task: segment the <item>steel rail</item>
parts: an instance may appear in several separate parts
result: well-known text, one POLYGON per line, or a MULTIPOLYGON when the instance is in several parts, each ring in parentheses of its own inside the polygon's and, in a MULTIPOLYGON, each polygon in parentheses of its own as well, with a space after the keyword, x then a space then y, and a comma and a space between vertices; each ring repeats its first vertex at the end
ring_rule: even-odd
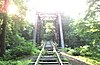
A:
POLYGON ((42 50, 41 50, 39 55, 34 65, 37 65, 41 56, 43 51, 44 51, 45 45, 47 43, 43 43, 43 47, 42 50))
POLYGON ((61 61, 59 54, 57 53, 59 52, 57 52, 53 42, 51 42, 51 43, 53 47, 53 49, 57 56, 60 63, 60 65, 63 65, 62 59, 61 61))

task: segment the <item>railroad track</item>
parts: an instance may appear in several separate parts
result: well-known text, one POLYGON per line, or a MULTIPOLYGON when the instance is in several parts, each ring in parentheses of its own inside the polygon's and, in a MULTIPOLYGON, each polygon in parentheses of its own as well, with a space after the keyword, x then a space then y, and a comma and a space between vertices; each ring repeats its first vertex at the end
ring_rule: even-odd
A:
POLYGON ((38 56, 34 56, 32 60, 33 61, 28 64, 30 65, 69 65, 69 64, 66 58, 65 58, 58 53, 53 42, 52 41, 48 41, 42 44, 42 48, 39 55, 38 56))

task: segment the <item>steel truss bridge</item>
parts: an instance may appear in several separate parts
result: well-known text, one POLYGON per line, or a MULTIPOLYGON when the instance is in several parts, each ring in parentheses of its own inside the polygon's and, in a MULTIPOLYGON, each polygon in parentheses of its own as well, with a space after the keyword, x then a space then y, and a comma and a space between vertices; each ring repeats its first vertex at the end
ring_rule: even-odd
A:
POLYGON ((44 33, 42 33, 42 30, 44 30, 43 27, 45 23, 47 20, 51 20, 52 21, 54 26, 55 26, 54 33, 54 40, 57 42, 58 46, 64 48, 64 43, 63 34, 62 25, 61 14, 59 13, 36 13, 36 19, 35 23, 34 36, 34 42, 35 42, 39 44, 41 44, 42 38, 44 33))

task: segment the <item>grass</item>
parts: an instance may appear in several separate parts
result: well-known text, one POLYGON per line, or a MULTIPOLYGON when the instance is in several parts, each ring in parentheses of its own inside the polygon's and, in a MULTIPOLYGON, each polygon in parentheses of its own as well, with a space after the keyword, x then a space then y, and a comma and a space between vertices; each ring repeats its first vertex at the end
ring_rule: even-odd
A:
POLYGON ((83 56, 85 57, 81 56, 77 56, 77 58, 79 58, 87 63, 89 63, 91 65, 100 65, 100 58, 93 59, 93 57, 87 57, 83 56))
POLYGON ((8 61, 0 61, 0 65, 28 65, 31 60, 19 61, 14 61, 10 60, 8 61))
POLYGON ((68 52, 66 50, 68 50, 68 49, 62 49, 65 50, 65 52, 67 52, 69 55, 73 55, 81 60, 91 65, 100 65, 100 48, 95 48, 95 49, 94 48, 87 49, 87 50, 85 49, 86 46, 83 47, 81 48, 78 48, 76 49, 76 48, 75 49, 71 49, 68 52), (76 56, 75 53, 77 53, 78 55, 76 56), (79 51, 79 52, 76 52, 76 51, 79 51), (80 53, 79 55, 78 53, 80 53), (76 50, 76 51, 75 50, 76 50))

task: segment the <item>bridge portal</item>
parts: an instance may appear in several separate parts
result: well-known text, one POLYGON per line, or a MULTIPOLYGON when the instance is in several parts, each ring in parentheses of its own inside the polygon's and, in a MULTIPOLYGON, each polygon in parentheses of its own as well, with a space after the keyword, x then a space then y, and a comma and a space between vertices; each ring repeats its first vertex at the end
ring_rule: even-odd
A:
POLYGON ((52 39, 53 39, 53 41, 57 43, 59 47, 65 48, 64 47, 64 42, 63 35, 62 24, 61 15, 58 13, 37 13, 36 15, 36 19, 34 33, 34 37, 33 41, 39 44, 40 46, 41 44, 42 39, 43 40, 45 32, 46 34, 45 30, 46 30, 44 26, 45 26, 46 22, 49 22, 47 21, 52 22, 53 22, 54 27, 53 31, 54 35, 52 39))

